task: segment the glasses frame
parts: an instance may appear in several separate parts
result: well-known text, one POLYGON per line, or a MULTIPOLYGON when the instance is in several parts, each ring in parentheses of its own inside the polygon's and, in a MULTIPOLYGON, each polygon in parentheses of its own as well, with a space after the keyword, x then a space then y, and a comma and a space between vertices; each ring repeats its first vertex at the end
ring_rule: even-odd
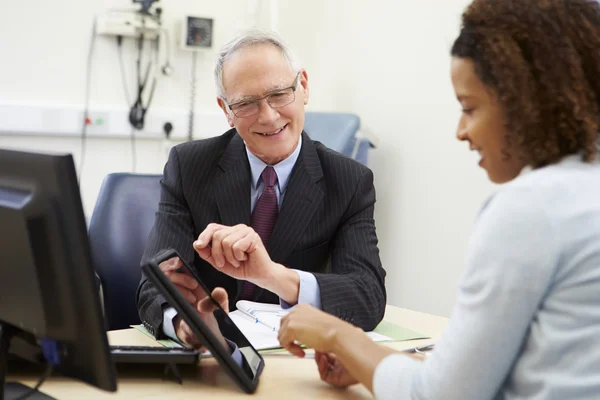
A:
POLYGON ((233 108, 235 106, 242 103, 255 103, 259 105, 260 101, 266 100, 269 106, 274 109, 281 108, 293 103, 296 100, 295 95, 296 90, 298 86, 300 77, 301 71, 299 71, 294 81, 294 84, 288 87, 277 90, 266 95, 262 97, 251 100, 244 100, 231 104, 227 104, 227 106, 232 113, 238 118, 247 118, 255 115, 259 113, 261 107, 258 107, 256 112, 252 114, 241 117, 238 116, 233 108), (292 93, 294 97, 292 101, 284 105, 278 106, 273 106, 270 101, 270 97, 277 94, 290 89, 292 89, 292 93))

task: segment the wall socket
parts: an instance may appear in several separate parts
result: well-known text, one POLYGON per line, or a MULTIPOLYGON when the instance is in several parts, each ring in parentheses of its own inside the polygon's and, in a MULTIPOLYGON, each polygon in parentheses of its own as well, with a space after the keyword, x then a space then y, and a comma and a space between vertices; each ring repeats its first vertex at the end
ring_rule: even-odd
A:
MULTIPOLYGON (((85 122, 87 126, 86 132, 92 135, 107 134, 111 132, 110 125, 110 112, 94 111, 90 111, 87 118, 85 122)), ((83 118, 83 113, 81 113, 81 114, 83 118)))
MULTIPOLYGON (((0 135, 12 134, 63 136, 81 136, 84 113, 81 105, 44 105, 4 104, 0 103, 0 135)), ((86 131, 87 135, 96 137, 127 138, 131 136, 131 126, 128 119, 129 109, 121 105, 94 105, 89 111, 89 121, 86 131)), ((143 131, 135 131, 135 136, 148 139, 165 139, 164 124, 169 121, 173 127, 170 139, 178 141, 187 139, 188 135, 189 111, 185 108, 165 108, 155 107, 146 117, 146 123, 143 131)), ((195 114, 195 125, 194 138, 204 138, 218 135, 230 129, 229 125, 221 110, 198 110, 195 114)))

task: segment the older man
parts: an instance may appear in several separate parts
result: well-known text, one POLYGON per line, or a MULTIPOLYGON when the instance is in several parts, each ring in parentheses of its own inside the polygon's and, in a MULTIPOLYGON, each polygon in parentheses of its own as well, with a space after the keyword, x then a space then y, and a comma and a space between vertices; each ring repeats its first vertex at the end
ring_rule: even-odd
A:
MULTIPOLYGON (((161 199, 155 223, 142 262, 146 262, 164 249, 175 248, 183 260, 172 259, 162 263, 160 267, 191 303, 196 306, 206 296, 191 275, 179 273, 182 262, 194 269, 210 288, 220 288, 216 295, 233 309, 239 299, 282 304, 285 308, 300 303, 307 303, 344 319, 366 330, 372 330, 383 318, 386 300, 385 273, 380 261, 373 217, 375 198, 372 172, 364 166, 329 149, 303 132, 305 108, 309 98, 308 74, 298 66, 290 50, 274 33, 249 30, 223 47, 217 59, 215 77, 218 90, 217 101, 232 129, 217 137, 187 143, 174 147, 164 170, 161 199)), ((142 321, 157 338, 164 334, 196 346, 200 345, 187 326, 146 278, 142 276, 136 300, 142 321)))

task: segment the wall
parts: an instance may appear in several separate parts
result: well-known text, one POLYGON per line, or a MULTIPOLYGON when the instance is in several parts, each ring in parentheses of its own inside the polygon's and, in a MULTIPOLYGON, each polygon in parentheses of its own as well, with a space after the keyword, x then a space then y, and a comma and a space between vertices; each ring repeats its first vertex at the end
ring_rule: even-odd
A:
MULTIPOLYGON (((449 48, 458 31, 460 14, 468 0, 377 0, 369 2, 362 0, 280 0, 273 9, 270 1, 209 0, 161 0, 167 26, 187 13, 215 18, 217 47, 237 30, 255 24, 266 27, 275 25, 295 50, 308 71, 311 94, 309 111, 354 111, 361 117, 366 132, 377 137, 379 146, 371 155, 371 166, 375 173, 377 194, 376 220, 382 259, 388 274, 387 282, 389 303, 401 306, 447 316, 453 303, 457 280, 462 272, 465 251, 472 222, 481 203, 493 188, 477 165, 477 154, 469 153, 467 144, 457 142, 453 134, 461 110, 454 98, 449 77, 449 48), (274 10, 280 18, 274 24, 270 14, 274 10)), ((130 7, 130 0, 81 1, 57 0, 51 2, 36 0, 2 6, 0 43, 5 61, 0 64, 0 104, 83 104, 86 57, 94 15, 113 7, 130 7)), ((108 172, 132 170, 131 144, 128 138, 118 139, 89 138, 82 176, 82 194, 86 213, 90 215, 102 179, 108 172)), ((92 105, 125 105, 114 39, 99 38, 96 47, 92 89, 92 105)), ((156 110, 169 108, 186 109, 189 103, 190 53, 176 52, 173 58, 176 75, 160 80, 154 106, 156 110)), ((0 135, 0 146, 73 152, 79 162, 81 144, 78 138, 7 136, 0 135)), ((217 113, 212 79, 213 52, 199 57, 197 112, 217 113)), ((137 139, 137 172, 161 172, 165 159, 165 147, 161 141, 137 139)), ((133 77, 134 50, 132 41, 125 44, 127 75, 133 77)))
POLYGON ((468 152, 468 144, 458 142, 454 135, 461 109, 454 97, 449 75, 450 47, 459 30, 461 13, 467 0, 380 0, 368 2, 360 0, 306 0, 302 2, 284 1, 280 4, 280 31, 294 49, 308 70, 311 93, 310 105, 312 109, 355 112, 361 117, 364 130, 379 138, 379 147, 370 155, 377 193, 376 220, 382 260, 387 272, 388 299, 391 304, 441 315, 449 315, 455 296, 456 285, 462 271, 470 229, 479 206, 493 188, 478 165, 478 155, 468 152))
MULTIPOLYGON (((0 43, 3 53, 0 65, 0 106, 17 105, 83 109, 85 98, 87 56, 91 40, 94 17, 112 9, 137 9, 130 0, 55 0, 11 1, 3 0, 0 4, 0 25, 2 29, 0 43)), ((212 71, 216 50, 238 30, 256 25, 264 26, 269 24, 268 4, 260 0, 193 0, 161 0, 158 4, 163 8, 164 26, 171 31, 170 40, 172 52, 171 63, 175 70, 171 77, 160 76, 149 115, 167 115, 171 110, 184 114, 183 123, 176 123, 174 132, 187 133, 187 115, 190 104, 190 89, 192 54, 177 48, 176 25, 186 14, 214 18, 215 32, 212 51, 200 52, 197 59, 196 130, 203 127, 202 115, 211 116, 222 115, 216 104, 212 71)), ((110 172, 133 170, 133 157, 137 158, 135 168, 136 172, 161 173, 164 165, 166 149, 177 141, 165 146, 161 140, 142 140, 143 132, 138 132, 135 144, 126 136, 119 138, 88 138, 81 179, 82 197, 86 214, 91 215, 102 179, 110 172)), ((97 36, 94 47, 90 97, 90 109, 115 109, 125 113, 128 109, 122 82, 116 41, 114 37, 97 36)), ((42 151, 73 152, 78 168, 81 164, 82 145, 79 137, 6 135, 0 134, 0 147, 42 151)), ((135 63, 137 52, 134 41, 130 39, 123 42, 123 55, 130 98, 135 90, 135 63)), ((12 125, 15 116, 0 113, 0 132, 3 126, 12 125)), ((161 66, 165 57, 163 52, 160 57, 161 66)), ((23 127, 31 122, 24 118, 23 127)), ((228 127, 223 116, 222 127, 228 127)))

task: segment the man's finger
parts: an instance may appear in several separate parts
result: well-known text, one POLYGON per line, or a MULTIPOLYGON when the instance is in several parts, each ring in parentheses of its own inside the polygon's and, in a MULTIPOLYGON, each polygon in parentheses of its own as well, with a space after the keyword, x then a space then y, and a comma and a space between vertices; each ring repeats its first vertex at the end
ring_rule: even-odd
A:
POLYGON ((236 242, 233 248, 233 254, 237 261, 244 261, 248 259, 247 255, 252 253, 257 247, 260 243, 260 237, 256 234, 253 233, 248 235, 236 242))
POLYGON ((169 259, 160 263, 159 266, 162 272, 166 273, 167 272, 174 271, 182 267, 183 265, 179 257, 173 257, 169 259))
POLYGON ((224 310, 227 313, 229 313, 229 304, 228 295, 225 289, 220 287, 214 289, 211 296, 224 310))
POLYGON ((201 285, 198 285, 194 292, 195 295, 198 300, 202 299, 208 296, 208 295, 201 285))
POLYGON ((214 267, 216 267, 216 265, 212 257, 212 250, 210 246, 205 247, 201 247, 196 243, 198 242, 194 242, 194 248, 198 255, 205 261, 209 263, 214 267))
POLYGON ((180 286, 190 290, 194 290, 198 287, 198 283, 195 278, 187 274, 179 273, 171 273, 167 275, 171 282, 178 286, 180 286))
POLYGON ((185 321, 178 316, 179 320, 176 323, 176 334, 178 338, 186 344, 195 347, 199 347, 200 343, 199 342, 185 321))
POLYGON ((192 331, 190 327, 186 324, 184 328, 186 340, 183 342, 195 348, 199 348, 201 345, 201 343, 192 331))
POLYGON ((182 295, 190 304, 194 304, 197 302, 197 298, 193 292, 188 289, 184 288, 180 286, 176 286, 179 291, 182 295))
POLYGON ((217 307, 214 303, 209 297, 204 298, 198 302, 197 308, 199 312, 206 313, 210 313, 214 312, 217 308, 217 307))
POLYGON ((206 228, 198 237, 194 243, 194 247, 202 248, 207 247, 212 240, 214 233, 221 229, 226 228, 225 226, 214 223, 210 223, 206 228))
POLYGON ((212 252, 212 257, 215 263, 218 268, 222 268, 226 263, 226 257, 225 250, 226 243, 224 243, 230 235, 233 235, 237 232, 242 229, 240 224, 233 227, 225 227, 216 231, 213 235, 212 240, 211 248, 212 252))
POLYGON ((221 241, 221 245, 223 253, 225 260, 235 267, 238 268, 240 265, 240 261, 235 257, 234 252, 234 247, 239 241, 252 234, 253 232, 249 227, 244 226, 242 227, 236 227, 236 230, 230 233, 221 241))

